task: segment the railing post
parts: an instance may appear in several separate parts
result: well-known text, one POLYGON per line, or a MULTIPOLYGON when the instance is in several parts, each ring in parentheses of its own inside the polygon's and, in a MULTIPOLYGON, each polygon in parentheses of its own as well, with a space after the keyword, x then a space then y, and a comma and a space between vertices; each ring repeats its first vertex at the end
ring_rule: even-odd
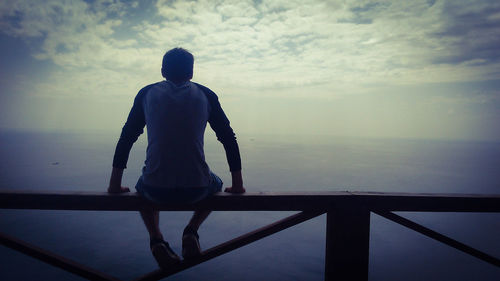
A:
POLYGON ((327 212, 325 275, 325 281, 338 280, 368 280, 369 250, 370 211, 359 206, 356 208, 346 208, 331 210, 327 212))

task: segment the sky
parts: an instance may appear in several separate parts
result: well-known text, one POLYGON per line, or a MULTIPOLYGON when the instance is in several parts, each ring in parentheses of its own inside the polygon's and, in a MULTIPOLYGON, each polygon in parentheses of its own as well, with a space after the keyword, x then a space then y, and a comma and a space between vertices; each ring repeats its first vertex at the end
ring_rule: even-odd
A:
POLYGON ((30 130, 103 130, 119 133, 137 93, 144 86, 162 80, 160 72, 162 55, 173 47, 183 47, 192 52, 195 58, 194 81, 206 85, 217 93, 236 133, 255 137, 273 134, 289 135, 443 139, 500 141, 500 41, 500 1, 459 1, 395 1, 241 1, 163 1, 75 1, 0 1, 0 128, 30 130))

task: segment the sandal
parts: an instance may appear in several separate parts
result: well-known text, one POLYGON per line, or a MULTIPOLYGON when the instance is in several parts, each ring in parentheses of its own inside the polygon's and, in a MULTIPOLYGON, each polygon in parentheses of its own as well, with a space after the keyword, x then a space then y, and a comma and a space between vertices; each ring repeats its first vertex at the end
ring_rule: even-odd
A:
POLYGON ((167 269, 172 266, 180 263, 180 259, 178 255, 172 250, 167 242, 162 239, 152 239, 150 242, 150 246, 152 253, 158 264, 162 269, 167 269))
POLYGON ((185 259, 189 259, 197 257, 201 255, 201 250, 199 242, 199 236, 197 232, 193 229, 191 227, 187 226, 184 230, 182 240, 182 254, 185 259))

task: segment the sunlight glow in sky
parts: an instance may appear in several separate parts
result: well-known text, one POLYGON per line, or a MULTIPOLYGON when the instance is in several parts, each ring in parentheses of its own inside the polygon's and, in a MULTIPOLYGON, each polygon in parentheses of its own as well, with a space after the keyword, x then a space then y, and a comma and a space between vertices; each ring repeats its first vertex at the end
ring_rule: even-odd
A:
POLYGON ((500 140, 500 131, 497 124, 500 118, 500 1, 288 1, 163 1, 4 1, 0 2, 0 128, 120 130, 136 94, 143 86, 160 80, 161 56, 169 49, 179 46, 190 50, 195 55, 195 74, 193 80, 209 87, 216 92, 237 133, 253 135, 266 134, 287 134, 500 140))

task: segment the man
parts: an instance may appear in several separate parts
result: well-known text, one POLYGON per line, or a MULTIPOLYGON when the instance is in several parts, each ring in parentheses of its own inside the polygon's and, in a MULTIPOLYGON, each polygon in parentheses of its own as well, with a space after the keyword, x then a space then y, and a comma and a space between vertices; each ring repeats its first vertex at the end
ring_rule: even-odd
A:
MULTIPOLYGON (((223 144, 232 177, 232 186, 224 190, 230 193, 244 193, 241 171, 241 159, 235 136, 228 120, 218 101, 217 95, 205 86, 192 82, 194 58, 186 49, 175 48, 165 53, 163 58, 161 73, 166 80, 144 87, 137 95, 116 147, 113 163, 113 168, 108 189, 108 193, 120 193, 129 192, 129 188, 121 186, 122 177, 132 145, 143 132, 143 128, 147 125, 148 144, 145 165, 136 186, 137 192, 146 199, 161 204, 184 204, 197 202, 221 190, 222 182, 219 177, 212 173, 205 161, 203 145, 205 128, 208 121, 219 141, 223 144)), ((150 235, 150 247, 154 257, 162 269, 177 263, 181 260, 164 240, 159 227, 159 210, 141 210, 141 216, 150 235)), ((211 211, 195 211, 190 221, 184 230, 182 241, 182 254, 185 260, 200 255, 199 237, 197 233, 200 225, 209 215, 211 211)))

